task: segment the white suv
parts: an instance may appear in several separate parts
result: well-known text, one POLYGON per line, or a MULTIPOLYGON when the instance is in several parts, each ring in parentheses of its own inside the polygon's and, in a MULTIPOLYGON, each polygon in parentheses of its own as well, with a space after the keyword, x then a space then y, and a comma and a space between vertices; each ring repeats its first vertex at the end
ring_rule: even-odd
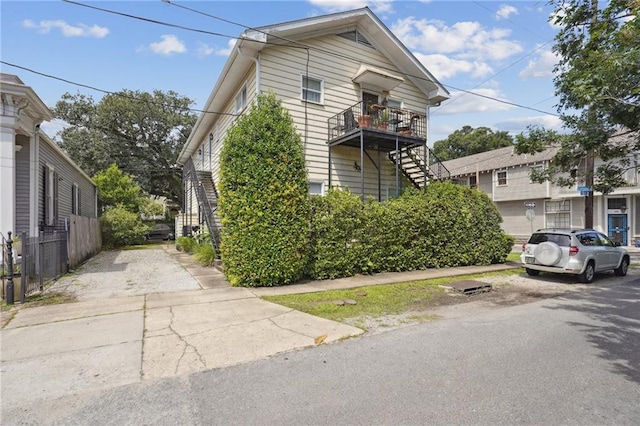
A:
POLYGON ((528 242, 523 245, 521 260, 529 275, 535 276, 542 272, 560 273, 577 275, 580 282, 589 283, 593 281, 596 272, 611 270, 618 276, 625 276, 628 268, 630 259, 626 250, 618 244, 613 242, 606 236, 596 231, 589 229, 574 230, 568 229, 541 229, 532 234, 528 242))

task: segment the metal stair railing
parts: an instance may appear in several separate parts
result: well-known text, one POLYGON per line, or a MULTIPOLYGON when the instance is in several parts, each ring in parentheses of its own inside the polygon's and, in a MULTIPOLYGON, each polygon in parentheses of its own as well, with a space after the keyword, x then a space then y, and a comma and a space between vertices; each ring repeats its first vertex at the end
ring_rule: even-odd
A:
MULTIPOLYGON (((217 209, 217 206, 212 206, 203 184, 202 184, 201 180, 191 158, 185 164, 186 171, 185 175, 190 176, 190 181, 192 186, 195 190, 196 196, 200 210, 203 215, 211 236, 212 243, 216 253, 216 257, 220 257, 220 243, 221 239, 220 232, 215 219, 215 213, 217 209)), ((212 186, 216 200, 218 197, 217 191, 215 187, 215 183, 211 180, 212 186)))
POLYGON ((440 180, 439 181, 450 179, 450 172, 435 155, 432 150, 427 147, 428 151, 428 159, 429 167, 426 166, 427 162, 423 157, 422 151, 424 147, 419 146, 417 147, 408 147, 400 149, 398 152, 393 151, 389 153, 389 159, 393 162, 399 161, 399 164, 403 172, 417 187, 421 187, 421 182, 426 175, 430 179, 440 180), (421 172, 420 176, 416 177, 416 171, 412 172, 409 170, 412 168, 418 168, 421 172), (407 167, 405 159, 409 161, 413 167, 407 167))

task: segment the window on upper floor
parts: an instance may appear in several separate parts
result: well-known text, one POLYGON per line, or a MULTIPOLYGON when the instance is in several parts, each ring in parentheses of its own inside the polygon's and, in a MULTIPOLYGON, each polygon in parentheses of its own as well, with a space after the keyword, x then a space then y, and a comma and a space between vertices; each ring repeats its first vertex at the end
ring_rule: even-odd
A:
POLYGON ((324 103, 324 98, 323 94, 324 84, 323 80, 315 78, 309 76, 301 75, 301 99, 305 101, 317 103, 324 103))
POLYGON ((497 179, 497 185, 500 186, 506 186, 507 184, 507 172, 505 171, 499 171, 496 173, 497 179))
POLYGON ((240 114, 243 111, 247 104, 247 89, 245 85, 238 93, 235 98, 235 105, 234 110, 236 114, 240 114))
POLYGON ((469 176, 469 185, 467 185, 471 188, 477 188, 477 177, 473 175, 471 176, 469 176))

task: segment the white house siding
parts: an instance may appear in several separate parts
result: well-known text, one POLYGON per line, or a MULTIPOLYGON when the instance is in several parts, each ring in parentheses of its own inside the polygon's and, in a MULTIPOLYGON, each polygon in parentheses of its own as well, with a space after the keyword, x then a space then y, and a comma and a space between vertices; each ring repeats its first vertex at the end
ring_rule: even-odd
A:
MULTIPOLYGON (((310 181, 328 184, 328 119, 362 100, 361 87, 351 81, 362 63, 375 64, 380 68, 389 69, 395 68, 381 53, 376 50, 334 35, 330 35, 304 41, 311 47, 308 59, 306 50, 281 46, 265 49, 261 54, 261 91, 272 90, 290 112, 295 124, 305 143, 305 153, 310 181), (308 72, 308 76, 324 80, 324 104, 301 102, 301 75, 308 72), (325 51, 340 53, 340 57, 325 53, 325 51)), ((335 146, 332 150, 332 185, 349 188, 354 193, 360 193, 361 183, 360 171, 356 170, 355 162, 362 168, 359 149, 335 146)), ((408 79, 403 83, 389 93, 389 98, 402 101, 405 108, 424 113, 427 100, 408 79)), ((396 188, 395 167, 385 154, 381 152, 381 184, 384 199, 386 195, 386 188, 396 188)), ((365 195, 378 195, 378 174, 370 159, 365 156, 364 168, 365 174, 365 195)), ((377 162, 377 152, 369 151, 370 156, 377 162)))
POLYGON ((503 219, 502 228, 506 232, 515 237, 518 242, 528 239, 532 229, 535 230, 545 227, 544 206, 544 199, 540 198, 528 200, 536 204, 534 210, 534 219, 531 223, 525 215, 526 209, 523 201, 503 201, 495 203, 503 219))

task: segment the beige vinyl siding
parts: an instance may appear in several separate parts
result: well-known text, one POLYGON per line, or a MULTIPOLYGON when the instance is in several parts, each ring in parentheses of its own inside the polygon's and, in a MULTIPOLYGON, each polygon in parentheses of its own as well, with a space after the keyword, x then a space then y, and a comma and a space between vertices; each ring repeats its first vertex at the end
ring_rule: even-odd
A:
MULTIPOLYGON (((306 134, 305 153, 310 180, 328 185, 328 119, 360 101, 361 97, 361 87, 351 81, 362 63, 374 64, 381 69, 396 69, 380 52, 334 35, 330 35, 304 41, 313 48, 309 50, 308 76, 324 81, 324 103, 302 102, 301 97, 301 76, 307 73, 307 50, 281 46, 265 49, 261 54, 261 88, 263 92, 273 91, 290 113, 304 142, 306 134), (340 57, 325 53, 327 51, 339 53, 340 57)), ((354 160, 361 166, 359 149, 335 146, 332 150, 332 186, 349 187, 352 192, 360 194, 361 185, 360 172, 354 169, 354 160)), ((403 100, 403 107, 420 112, 425 111, 426 97, 405 77, 405 82, 389 93, 390 98, 403 100)), ((386 187, 395 187, 395 167, 385 154, 381 152, 381 189, 386 197, 386 187)), ((365 194, 377 196, 378 192, 377 169, 365 155, 365 194)), ((377 152, 369 151, 370 156, 377 162, 377 152)))

